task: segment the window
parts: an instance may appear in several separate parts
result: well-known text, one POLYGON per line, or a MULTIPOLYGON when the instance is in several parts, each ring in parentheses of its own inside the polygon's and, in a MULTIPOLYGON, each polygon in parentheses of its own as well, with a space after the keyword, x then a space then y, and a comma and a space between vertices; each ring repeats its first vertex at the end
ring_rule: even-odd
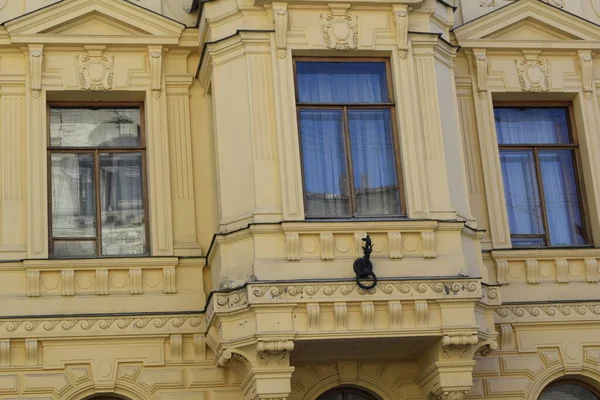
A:
POLYGON ((398 142, 394 121, 394 107, 389 64, 388 60, 349 61, 331 60, 295 59, 297 103, 301 148, 306 218, 370 217, 404 215, 404 210, 400 183, 398 142))
POLYGON ((148 254, 148 238, 145 172, 145 141, 143 130, 141 106, 137 105, 100 106, 70 105, 55 104, 49 107, 48 149, 50 218, 50 254, 55 258, 139 255, 148 254))
POLYGON ((513 246, 574 246, 588 243, 582 212, 581 192, 577 170, 577 155, 578 147, 570 122, 570 111, 568 106, 528 106, 522 107, 500 106, 495 108, 495 117, 508 216, 513 246))
POLYGON ((325 393, 319 396, 317 400, 377 400, 374 396, 370 394, 363 391, 352 388, 336 388, 325 393))
POLYGON ((568 381, 562 382, 560 381, 550 385, 544 389, 539 398, 539 400, 600 400, 594 389, 579 382, 574 382, 568 381))

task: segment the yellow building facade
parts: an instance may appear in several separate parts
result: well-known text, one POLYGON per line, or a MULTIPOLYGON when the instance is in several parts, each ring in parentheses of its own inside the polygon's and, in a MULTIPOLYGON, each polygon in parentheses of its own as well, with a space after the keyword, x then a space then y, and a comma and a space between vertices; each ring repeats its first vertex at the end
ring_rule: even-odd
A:
POLYGON ((600 397, 600 299, 598 295, 600 222, 600 104, 596 85, 600 78, 600 0, 363 0, 359 1, 183 0, 0 0, 0 400, 448 400, 493 399, 592 400, 600 397))

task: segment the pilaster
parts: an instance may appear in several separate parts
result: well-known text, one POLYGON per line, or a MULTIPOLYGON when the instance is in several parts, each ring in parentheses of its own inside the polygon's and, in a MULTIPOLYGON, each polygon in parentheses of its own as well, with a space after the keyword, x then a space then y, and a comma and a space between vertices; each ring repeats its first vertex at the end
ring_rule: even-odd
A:
POLYGON ((43 45, 28 45, 26 56, 29 60, 29 78, 26 99, 28 114, 26 129, 27 185, 27 258, 48 258, 48 251, 47 182, 45 104, 45 92, 42 88, 41 81, 43 62, 43 45))
POLYGON ((148 54, 151 80, 151 84, 147 91, 146 102, 148 109, 147 116, 148 160, 150 203, 151 225, 147 228, 151 230, 151 251, 153 256, 173 256, 173 235, 169 155, 169 146, 167 112, 167 103, 166 96, 162 95, 162 89, 164 85, 164 77, 162 72, 163 56, 163 46, 148 46, 148 54))
POLYGON ((456 213, 453 209, 450 198, 450 194, 446 164, 439 100, 438 84, 436 76, 435 55, 434 49, 439 38, 429 35, 413 35, 411 39, 413 52, 415 73, 421 118, 423 122, 422 131, 425 153, 425 169, 427 176, 427 184, 431 217, 438 219, 456 219, 456 213))
MULTIPOLYGON (((189 74, 167 75, 165 79, 167 98, 167 114, 168 118, 171 179, 171 198, 173 214, 173 226, 174 256, 201 256, 201 251, 197 236, 196 225, 190 221, 196 221, 195 206, 195 195, 193 181, 193 175, 190 114, 189 88, 193 82, 193 75, 189 74)), ((186 63, 187 53, 178 58, 182 63, 186 63)))

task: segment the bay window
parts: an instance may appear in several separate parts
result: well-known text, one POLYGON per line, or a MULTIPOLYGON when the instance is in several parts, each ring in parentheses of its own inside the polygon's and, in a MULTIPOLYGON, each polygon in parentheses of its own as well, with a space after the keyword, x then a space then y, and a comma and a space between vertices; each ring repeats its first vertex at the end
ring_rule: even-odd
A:
POLYGON ((394 102, 389 64, 387 60, 362 59, 358 60, 297 58, 295 62, 297 105, 304 190, 305 214, 307 218, 329 218, 399 216, 404 214, 400 177, 398 140, 395 123, 394 102))
POLYGON ((148 237, 145 168, 145 142, 141 105, 96 106, 54 104, 49 107, 48 152, 50 219, 50 256, 57 258, 144 255, 148 253, 148 237))

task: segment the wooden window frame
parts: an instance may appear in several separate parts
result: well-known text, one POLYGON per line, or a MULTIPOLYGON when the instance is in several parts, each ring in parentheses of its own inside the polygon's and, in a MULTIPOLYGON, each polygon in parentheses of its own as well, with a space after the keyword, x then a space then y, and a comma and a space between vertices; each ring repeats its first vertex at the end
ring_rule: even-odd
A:
POLYGON ((47 152, 48 224, 48 240, 49 258, 56 259, 81 258, 123 258, 146 257, 150 255, 150 234, 147 165, 147 147, 144 102, 124 102, 94 101, 68 102, 56 101, 47 103, 47 152), (141 153, 142 197, 144 209, 145 239, 145 248, 143 253, 132 255, 102 255, 102 231, 100 187, 100 170, 99 159, 100 153, 141 153), (95 238, 79 237, 53 237, 52 224, 52 204, 53 200, 52 196, 51 155, 57 153, 66 153, 89 154, 93 155, 94 164, 93 173, 96 225, 96 234, 95 238), (50 114, 52 108, 95 108, 99 109, 122 108, 135 108, 139 109, 141 137, 139 146, 92 147, 86 146, 69 147, 59 146, 51 146, 50 114), (96 242, 96 256, 58 257, 54 255, 54 241, 96 242))
POLYGON ((302 109, 325 109, 341 111, 342 115, 342 133, 344 144, 346 166, 348 173, 348 184, 351 214, 346 216, 313 216, 306 218, 311 220, 328 219, 377 219, 406 217, 406 209, 402 169, 399 135, 398 130, 391 67, 390 58, 330 57, 293 57, 293 70, 298 130, 303 198, 306 211, 306 198, 307 198, 303 160, 302 137, 300 125, 300 113, 302 109), (399 208, 397 213, 373 215, 357 215, 353 162, 351 155, 351 149, 348 119, 348 110, 361 109, 386 109, 390 111, 390 121, 394 155, 394 164, 396 171, 396 181, 399 199, 399 208), (387 87, 389 102, 375 103, 304 103, 299 101, 298 79, 296 66, 298 62, 359 62, 363 63, 374 62, 381 62, 385 63, 387 87))
POLYGON ((545 241, 543 245, 513 245, 512 248, 553 248, 576 247, 588 247, 592 245, 590 228, 586 218, 588 214, 584 183, 581 175, 582 168, 580 158, 580 148, 572 103, 568 102, 507 102, 494 102, 493 106, 494 110, 504 108, 516 109, 521 108, 548 108, 554 109, 561 108, 566 110, 570 144, 502 144, 498 143, 499 154, 502 150, 523 150, 532 151, 534 159, 534 164, 544 234, 514 234, 509 230, 511 239, 516 238, 541 238, 545 241), (552 245, 550 241, 550 232, 546 208, 544 188, 541 176, 541 167, 539 161, 539 151, 544 149, 565 150, 571 150, 573 154, 573 165, 576 187, 579 203, 579 211, 581 216, 582 234, 585 243, 581 245, 552 245))

